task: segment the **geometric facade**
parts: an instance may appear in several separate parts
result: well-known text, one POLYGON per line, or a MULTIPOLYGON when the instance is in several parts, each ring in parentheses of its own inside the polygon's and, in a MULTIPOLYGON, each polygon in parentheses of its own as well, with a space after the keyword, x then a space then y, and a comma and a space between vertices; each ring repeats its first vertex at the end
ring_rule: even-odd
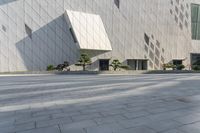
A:
POLYGON ((192 61, 191 55, 194 54, 196 59, 200 52, 200 40, 192 40, 193 32, 192 9, 192 4, 200 4, 199 0, 0 0, 0 72, 25 71, 32 71, 45 70, 48 64, 58 65, 67 60, 71 65, 71 70, 75 70, 80 69, 74 65, 78 60, 81 51, 86 51, 91 55, 93 64, 90 67, 91 70, 99 70, 104 61, 108 60, 118 59, 125 64, 128 64, 135 69, 144 69, 153 70, 162 69, 162 64, 174 61, 180 61, 185 65, 187 69, 190 69, 192 61))

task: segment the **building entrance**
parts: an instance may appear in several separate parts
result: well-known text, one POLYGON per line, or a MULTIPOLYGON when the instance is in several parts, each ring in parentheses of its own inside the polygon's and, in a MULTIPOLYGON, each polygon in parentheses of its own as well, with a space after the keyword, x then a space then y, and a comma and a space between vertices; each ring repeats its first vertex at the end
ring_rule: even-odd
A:
POLYGON ((198 67, 199 69, 200 67, 200 54, 191 54, 191 68, 193 69, 198 67))
POLYGON ((127 61, 127 65, 129 65, 130 66, 132 70, 147 70, 148 68, 147 63, 148 65, 148 60, 136 59, 128 59, 127 61))
POLYGON ((100 59, 99 62, 99 70, 102 71, 108 71, 109 69, 109 59, 100 59))

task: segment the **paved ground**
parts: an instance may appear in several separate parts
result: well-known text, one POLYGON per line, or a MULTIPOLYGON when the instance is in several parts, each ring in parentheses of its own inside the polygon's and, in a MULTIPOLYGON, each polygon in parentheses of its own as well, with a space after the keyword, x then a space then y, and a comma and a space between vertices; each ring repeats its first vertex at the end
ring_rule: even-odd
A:
POLYGON ((93 76, 79 75, 69 76, 63 75, 29 76, 0 77, 0 133, 200 133, 200 74, 185 74, 181 75, 149 75, 127 76, 93 76))

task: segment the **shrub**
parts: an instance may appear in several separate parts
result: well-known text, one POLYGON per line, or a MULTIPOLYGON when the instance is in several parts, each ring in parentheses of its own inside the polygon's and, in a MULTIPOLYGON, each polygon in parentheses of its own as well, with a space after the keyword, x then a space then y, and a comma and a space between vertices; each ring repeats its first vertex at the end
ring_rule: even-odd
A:
POLYGON ((163 64, 163 69, 166 70, 168 68, 172 68, 174 70, 176 67, 176 65, 174 65, 171 63, 166 63, 168 64, 163 64))
POLYGON ((67 69, 67 71, 70 71, 69 64, 69 62, 65 61, 64 64, 59 64, 55 69, 59 71, 64 71, 62 70, 67 69))
POLYGON ((183 65, 177 65, 176 68, 178 70, 182 70, 186 67, 183 65))
POLYGON ((200 71, 200 66, 199 65, 195 65, 191 68, 196 71, 200 71))
POLYGON ((47 71, 53 71, 54 70, 54 66, 52 65, 48 65, 47 67, 47 71))

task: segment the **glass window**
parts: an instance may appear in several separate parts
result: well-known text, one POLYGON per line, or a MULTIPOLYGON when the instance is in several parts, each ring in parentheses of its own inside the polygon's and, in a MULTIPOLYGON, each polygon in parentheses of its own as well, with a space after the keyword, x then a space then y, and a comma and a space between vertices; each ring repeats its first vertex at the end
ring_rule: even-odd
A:
POLYGON ((192 30, 192 39, 196 40, 200 40, 200 5, 195 4, 191 4, 191 16, 192 30))
POLYGON ((7 31, 6 27, 3 25, 2 24, 2 29, 5 33, 7 31))
POLYGON ((197 32, 196 39, 199 40, 200 40, 200 23, 197 23, 197 32))
POLYGON ((193 4, 192 3, 191 8, 192 13, 191 14, 191 18, 192 22, 197 22, 198 16, 198 6, 193 4))
POLYGON ((75 35, 74 30, 71 28, 69 29, 73 39, 74 43, 77 43, 77 39, 75 35))
POLYGON ((150 38, 149 37, 145 32, 144 34, 144 38, 147 45, 149 45, 150 38))
POLYGON ((200 54, 191 54, 191 62, 192 68, 196 66, 200 66, 200 54))
POLYGON ((32 37, 32 30, 26 23, 25 26, 25 30, 27 34, 31 39, 32 37))
POLYGON ((199 4, 198 12, 197 16, 198 15, 196 19, 197 19, 198 22, 200 22, 200 6, 199 4))
POLYGON ((120 8, 120 0, 114 0, 115 5, 119 8, 120 8))
POLYGON ((197 28, 197 23, 192 23, 192 39, 195 39, 196 38, 197 28))

